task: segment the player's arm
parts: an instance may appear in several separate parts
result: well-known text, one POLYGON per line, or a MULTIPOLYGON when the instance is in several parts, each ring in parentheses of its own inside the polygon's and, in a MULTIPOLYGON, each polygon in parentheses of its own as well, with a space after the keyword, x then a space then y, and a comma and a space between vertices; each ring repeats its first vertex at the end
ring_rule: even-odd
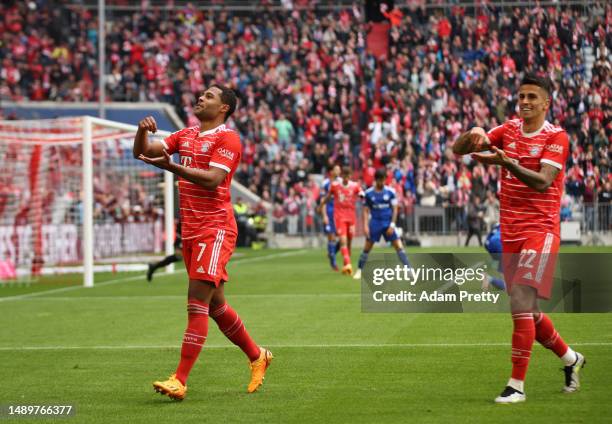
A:
POLYGON ((218 185, 222 183, 228 173, 227 171, 219 167, 211 166, 208 170, 186 167, 174 162, 166 150, 162 149, 162 156, 158 157, 150 157, 142 154, 138 156, 138 159, 162 169, 167 170, 183 178, 208 190, 215 190, 218 185))
POLYGON ((317 208, 317 212, 321 215, 325 217, 326 215, 324 212, 324 207, 326 203, 330 200, 332 193, 330 188, 325 195, 321 200, 319 205, 317 208))
POLYGON ((369 231, 370 210, 370 209, 364 201, 362 217, 363 215, 363 222, 364 234, 367 239, 370 236, 369 231))
POLYGON ((149 157, 159 157, 163 155, 164 146, 158 142, 150 142, 148 139, 148 132, 156 133, 157 129, 156 121, 152 116, 148 116, 139 122, 137 132, 134 139, 133 152, 133 157, 137 158, 141 155, 149 157))
MULTIPOLYGON (((221 168, 212 166, 207 170, 187 167, 171 162, 172 164, 168 170, 173 173, 183 178, 208 190, 215 190, 224 180, 227 176, 228 172, 221 168)), ((165 150, 163 154, 167 154, 165 150)))
POLYGON ((452 147, 453 153, 460 155, 489 150, 491 146, 491 144, 484 129, 480 127, 474 127, 460 135, 454 143, 452 147))
POLYGON ((521 166, 518 162, 511 159, 506 155, 504 151, 492 146, 491 148, 492 154, 474 153, 473 158, 484 164, 500 165, 505 168, 517 178, 529 187, 539 192, 545 192, 555 179, 561 169, 543 162, 539 171, 534 171, 521 166))

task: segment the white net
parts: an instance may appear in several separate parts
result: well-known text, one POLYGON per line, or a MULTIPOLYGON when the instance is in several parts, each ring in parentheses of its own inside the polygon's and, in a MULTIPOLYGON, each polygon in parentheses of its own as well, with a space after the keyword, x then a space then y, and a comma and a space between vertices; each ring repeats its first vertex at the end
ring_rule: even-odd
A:
MULTIPOLYGON (((83 259, 82 233, 83 217, 83 118, 62 118, 50 120, 16 121, 0 121, 0 279, 33 277, 47 273, 55 273, 71 265, 79 265, 83 259)), ((163 252, 164 229, 163 220, 164 213, 163 172, 134 159, 132 155, 134 132, 102 125, 92 125, 93 176, 93 208, 94 260, 163 252)))

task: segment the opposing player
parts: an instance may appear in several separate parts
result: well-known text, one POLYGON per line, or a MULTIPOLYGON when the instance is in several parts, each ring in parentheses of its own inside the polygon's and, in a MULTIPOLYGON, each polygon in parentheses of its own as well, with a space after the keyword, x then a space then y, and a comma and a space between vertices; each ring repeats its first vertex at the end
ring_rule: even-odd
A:
MULTIPOLYGON (((334 219, 336 228, 336 232, 340 240, 340 248, 343 258, 343 264, 342 273, 346 275, 352 275, 352 267, 350 255, 352 240, 355 231, 356 217, 356 205, 359 198, 363 193, 358 183, 350 180, 351 172, 350 167, 344 166, 342 169, 342 180, 333 182, 328 193, 322 200, 318 210, 321 214, 325 204, 332 199, 334 200, 334 219)), ((324 225, 328 225, 327 215, 323 214, 324 225)))
POLYGON ((498 165, 502 167, 500 206, 504 277, 510 298, 511 310, 514 327, 512 338, 512 375, 507 385, 495 402, 500 403, 513 403, 525 401, 524 382, 534 340, 553 351, 565 364, 565 384, 563 389, 567 394, 579 389, 579 372, 586 362, 584 356, 568 347, 554 327, 549 317, 539 310, 537 298, 550 298, 556 256, 559 248, 560 236, 560 203, 563 191, 564 170, 569 148, 568 137, 564 130, 547 122, 545 118, 550 105, 551 85, 550 80, 527 74, 522 81, 518 93, 519 119, 510 120, 486 133, 482 128, 475 127, 460 136, 453 145, 453 151, 457 154, 475 153, 471 156, 484 164, 498 165), (492 153, 479 153, 488 150, 492 153))
MULTIPOLYGON (((334 216, 334 203, 332 198, 326 204, 322 214, 326 214, 327 222, 324 227, 324 231, 327 236, 328 241, 327 248, 328 259, 333 270, 337 271, 338 269, 336 261, 336 256, 338 245, 334 216)), ((335 165, 330 172, 329 177, 324 180, 321 187, 321 198, 324 198, 330 190, 331 184, 339 179, 340 171, 340 165, 335 165)))
POLYGON ((395 222, 397 218, 398 206, 395 191, 389 187, 385 185, 386 173, 386 169, 378 169, 375 173, 375 185, 365 191, 364 198, 364 207, 363 217, 366 240, 364 248, 360 256, 358 264, 358 268, 353 277, 355 279, 360 279, 362 270, 367 260, 369 254, 375 243, 379 241, 382 235, 387 242, 391 242, 396 251, 401 262, 406 266, 410 266, 406 253, 403 248, 401 240, 398 235, 395 228, 395 222))
POLYGON ((181 227, 180 220, 177 221, 175 228, 175 236, 174 245, 175 253, 167 256, 160 261, 153 263, 149 263, 147 272, 146 277, 148 282, 152 282, 153 275, 157 269, 165 267, 173 263, 178 262, 182 260, 182 256, 180 252, 182 250, 181 227))
POLYGON ((241 144, 238 134, 223 124, 236 108, 236 96, 232 89, 216 84, 209 87, 199 98, 193 110, 201 125, 183 129, 172 134, 161 143, 150 143, 147 138, 148 131, 155 132, 157 128, 155 121, 151 116, 140 121, 133 148, 134 156, 145 162, 174 173, 179 176, 179 195, 182 225, 183 255, 189 278, 187 306, 188 322, 184 335, 179 363, 175 373, 166 380, 153 382, 155 390, 174 399, 181 400, 186 396, 188 375, 197 359, 207 337, 209 312, 227 338, 242 349, 250 361, 251 379, 247 389, 249 393, 256 391, 263 381, 266 370, 272 359, 272 352, 258 346, 250 337, 238 315, 226 301, 224 294, 224 285, 228 278, 226 266, 233 252, 237 236, 237 230, 230 198, 230 183, 241 157, 241 144), (175 152, 180 154, 180 164, 173 162, 171 157, 175 152))

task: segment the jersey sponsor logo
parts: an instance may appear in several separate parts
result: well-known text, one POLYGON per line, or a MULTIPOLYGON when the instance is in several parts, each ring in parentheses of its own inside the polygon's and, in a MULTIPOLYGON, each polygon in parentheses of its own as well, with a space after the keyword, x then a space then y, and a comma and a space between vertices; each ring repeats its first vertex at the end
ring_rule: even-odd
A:
POLYGON ((515 149, 516 147, 516 146, 515 142, 513 142, 509 144, 508 147, 509 148, 515 149))
POLYGON ((532 146, 530 149, 530 155, 534 157, 539 155, 541 151, 541 148, 538 146, 532 146))
POLYGON ((218 153, 222 156, 230 160, 234 160, 234 152, 233 152, 228 149, 224 148, 220 148, 218 149, 217 150, 217 154, 218 153))
POLYGON ((545 147, 548 151, 559 154, 563 152, 563 147, 562 145, 554 144, 547 144, 545 147))
POLYGON ((186 141, 182 143, 181 146, 182 147, 189 147, 190 145, 188 141, 186 141))
POLYGON ((207 153, 210 148, 212 144, 209 142, 204 142, 201 149, 203 153, 207 153))

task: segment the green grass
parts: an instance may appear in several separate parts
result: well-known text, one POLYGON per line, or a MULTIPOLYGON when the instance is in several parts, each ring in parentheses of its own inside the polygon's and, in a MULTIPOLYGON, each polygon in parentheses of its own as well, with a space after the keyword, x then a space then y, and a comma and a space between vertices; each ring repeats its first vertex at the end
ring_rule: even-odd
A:
MULTIPOLYGON (((78 275, 47 279, 29 286, 17 285, 0 288, 0 354, 1 370, 0 404, 75 404, 77 414, 66 422, 81 423, 221 422, 276 423, 398 423, 403 422, 592 423, 609 421, 612 414, 610 399, 612 367, 612 314, 558 314, 551 316, 564 338, 587 356, 582 391, 573 395, 561 394, 562 376, 559 359, 539 346, 534 348, 527 384, 528 403, 510 406, 493 405, 492 399, 503 388, 509 373, 511 320, 504 314, 361 314, 358 282, 329 271, 322 250, 303 251, 245 251, 228 266, 231 280, 226 287, 227 299, 241 315, 255 341, 272 349, 275 358, 260 393, 246 395, 249 372, 242 352, 226 341, 212 320, 207 343, 190 377, 188 398, 182 402, 173 402, 152 392, 151 382, 174 371, 185 324, 186 274, 157 275, 152 285, 134 273, 97 275, 96 288, 82 289, 78 275)), ((34 422, 42 420, 22 419, 16 422, 34 422)))

